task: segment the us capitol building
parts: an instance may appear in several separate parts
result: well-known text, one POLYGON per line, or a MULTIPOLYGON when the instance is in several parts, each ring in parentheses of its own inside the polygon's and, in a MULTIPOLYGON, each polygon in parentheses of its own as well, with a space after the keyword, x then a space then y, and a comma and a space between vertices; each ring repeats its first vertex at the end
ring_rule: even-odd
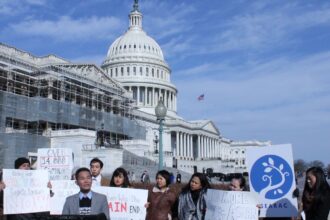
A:
POLYGON ((39 57, 11 46, 0 43, 0 167, 11 168, 16 157, 32 154, 39 148, 68 147, 73 149, 75 166, 87 165, 91 157, 98 156, 106 163, 105 171, 110 172, 124 163, 134 164, 140 158, 145 166, 158 164, 159 144, 158 130, 159 124, 155 115, 155 108, 162 98, 168 111, 164 121, 163 144, 164 166, 176 168, 191 173, 195 171, 203 172, 207 169, 222 173, 241 172, 246 170, 245 157, 246 148, 257 146, 268 146, 271 142, 247 141, 241 142, 231 140, 222 136, 219 130, 211 120, 187 121, 177 115, 177 88, 171 81, 171 70, 164 58, 161 48, 156 41, 143 31, 142 22, 143 16, 139 9, 138 1, 135 1, 129 16, 129 27, 125 34, 117 38, 110 47, 101 67, 94 64, 76 64, 54 55, 39 57))

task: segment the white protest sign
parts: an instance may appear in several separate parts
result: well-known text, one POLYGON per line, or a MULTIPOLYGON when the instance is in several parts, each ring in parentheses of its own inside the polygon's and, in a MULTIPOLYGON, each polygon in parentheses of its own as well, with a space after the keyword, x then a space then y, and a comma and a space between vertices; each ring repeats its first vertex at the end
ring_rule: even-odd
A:
POLYGON ((45 170, 25 170, 3 169, 3 180, 6 185, 4 192, 4 214, 10 214, 29 213, 49 211, 49 205, 50 193, 47 187, 48 179, 48 172, 45 170))
POLYGON ((132 220, 130 219, 139 220, 145 220, 146 214, 146 209, 144 206, 147 202, 148 192, 147 190, 135 189, 126 188, 110 187, 93 187, 93 191, 106 195, 108 200, 110 215, 112 220, 132 220))
POLYGON ((51 181, 52 186, 52 190, 54 194, 50 199, 50 214, 54 215, 58 215, 62 214, 63 207, 66 199, 67 197, 77 193, 81 190, 79 188, 76 184, 74 180, 53 180, 55 181, 51 181))
POLYGON ((50 180, 70 180, 71 178, 71 173, 73 168, 72 149, 66 148, 40 148, 38 150, 37 169, 43 169, 48 170, 50 180))
POLYGON ((208 189, 206 199, 206 205, 207 209, 205 217, 205 220, 258 220, 258 215, 257 200, 253 194, 249 192, 237 191, 225 191, 208 189))
POLYGON ((297 203, 297 199, 293 197, 293 192, 296 188, 292 154, 292 148, 290 144, 286 144, 284 145, 280 145, 264 147, 258 147, 247 149, 247 163, 249 175, 250 190, 258 195, 259 199, 259 203, 261 206, 260 213, 260 217, 286 217, 297 216, 298 210, 297 203))

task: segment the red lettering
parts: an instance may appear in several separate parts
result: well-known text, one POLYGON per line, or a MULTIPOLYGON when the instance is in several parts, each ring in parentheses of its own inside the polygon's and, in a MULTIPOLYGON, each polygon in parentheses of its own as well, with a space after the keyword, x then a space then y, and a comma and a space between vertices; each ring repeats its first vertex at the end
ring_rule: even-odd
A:
POLYGON ((108 206, 110 211, 111 212, 127 212, 127 204, 126 202, 122 203, 118 201, 114 202, 109 202, 108 206))

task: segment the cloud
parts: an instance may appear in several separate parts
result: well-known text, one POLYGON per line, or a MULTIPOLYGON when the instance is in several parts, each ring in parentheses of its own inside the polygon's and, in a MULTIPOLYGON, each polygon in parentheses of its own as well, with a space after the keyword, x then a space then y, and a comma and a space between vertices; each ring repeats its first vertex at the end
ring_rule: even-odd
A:
POLYGON ((330 90, 328 86, 330 82, 330 76, 328 76, 330 65, 328 61, 330 58, 330 52, 326 52, 296 60, 292 59, 283 59, 271 61, 257 66, 244 66, 238 68, 245 69, 245 75, 241 76, 236 76, 237 67, 232 67, 231 71, 228 66, 205 64, 189 69, 189 73, 199 72, 208 73, 210 68, 215 67, 214 71, 220 71, 216 68, 224 68, 231 72, 226 73, 226 77, 222 77, 221 74, 216 75, 204 74, 192 79, 188 82, 185 77, 177 79, 181 93, 185 94, 186 89, 191 88, 198 88, 202 81, 203 83, 204 92, 208 97, 209 101, 213 103, 226 103, 227 106, 230 106, 231 111, 242 108, 249 109, 275 108, 278 106, 287 105, 290 103, 295 103, 304 102, 310 99, 314 99, 314 96, 321 96, 323 93, 330 94, 330 90))
POLYGON ((194 24, 197 26, 193 26, 199 29, 199 32, 192 31, 194 30, 181 28, 180 35, 185 36, 178 39, 175 35, 170 37, 165 45, 165 52, 179 57, 182 52, 188 56, 244 51, 248 51, 249 54, 254 54, 263 53, 266 51, 272 52, 281 48, 287 48, 293 45, 298 44, 302 34, 309 33, 311 28, 325 29, 329 27, 330 19, 330 7, 326 5, 322 7, 312 8, 290 3, 280 4, 270 6, 270 3, 266 4, 253 5, 245 9, 239 14, 233 13, 226 17, 221 17, 221 22, 218 22, 218 15, 210 13, 204 24, 208 23, 207 27, 197 25, 201 17, 191 15, 184 21, 187 23, 181 23, 178 25, 167 26, 166 32, 171 33, 171 29, 175 30, 179 27, 194 24), (171 48, 176 48, 176 43, 178 46, 185 45, 184 50, 176 50, 171 48), (200 33, 205 31, 205 35, 200 33))
POLYGON ((41 20, 27 19, 19 23, 9 25, 9 29, 21 35, 30 36, 48 37, 53 39, 56 41, 81 41, 99 39, 108 39, 114 37, 114 33, 118 32, 118 29, 123 26, 122 21, 114 17, 93 17, 74 19, 70 17, 66 16, 62 16, 57 20, 41 20))
POLYGON ((17 0, 1 0, 0 3, 0 15, 13 16, 17 16, 15 15, 21 14, 28 11, 30 8, 31 7, 38 6, 42 6, 46 5, 47 1, 48 0, 23 0, 25 1, 17 0))
MULTIPOLYGON (((215 65, 216 68, 226 68, 229 72, 224 79, 220 76, 205 74, 195 78, 188 76, 177 79, 176 85, 179 91, 178 104, 179 114, 184 118, 191 120, 202 118, 208 118, 215 122, 224 137, 236 140, 249 140, 253 139, 264 140, 270 140, 275 144, 291 142, 301 150, 294 150, 299 157, 303 156, 301 152, 310 152, 306 143, 317 137, 326 142, 319 144, 316 149, 325 148, 326 143, 330 141, 328 134, 330 126, 330 81, 329 68, 330 51, 299 58, 291 58, 274 60, 254 66, 234 67, 215 65), (247 76, 236 76, 235 72, 241 67, 247 76), (196 97, 201 93, 205 94, 205 100, 197 101, 196 97)), ((213 65, 209 63, 194 67, 199 72, 207 73, 213 65)), ((308 159, 316 159, 316 153, 312 151, 308 159)))
POLYGON ((187 32, 193 28, 193 24, 187 22, 186 18, 192 13, 196 11, 196 10, 192 4, 181 3, 177 4, 172 4, 168 2, 164 1, 158 2, 152 1, 148 1, 143 4, 143 13, 146 18, 153 18, 144 20, 146 24, 145 29, 156 37, 160 41, 165 38, 172 36, 176 36, 183 32, 187 32))

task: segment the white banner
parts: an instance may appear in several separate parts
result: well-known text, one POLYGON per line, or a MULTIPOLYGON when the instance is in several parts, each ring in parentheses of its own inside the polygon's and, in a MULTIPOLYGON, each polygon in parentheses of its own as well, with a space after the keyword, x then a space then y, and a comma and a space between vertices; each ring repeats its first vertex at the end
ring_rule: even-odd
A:
POLYGON ((206 213, 205 220, 258 220, 258 215, 257 200, 253 194, 249 192, 235 191, 228 191, 214 190, 210 189, 207 191, 206 202, 207 209, 206 213))
POLYGON ((4 214, 10 214, 29 213, 49 211, 49 205, 50 193, 47 187, 48 179, 48 172, 45 170, 31 170, 3 169, 3 180, 7 186, 4 190, 4 214))
POLYGON ((298 211, 297 204, 297 199, 293 197, 293 192, 296 188, 292 154, 292 148, 290 144, 281 145, 263 147, 247 148, 247 165, 249 174, 250 190, 258 195, 261 207, 260 212, 260 217, 286 217, 297 216, 298 211))
POLYGON ((51 181, 52 186, 52 190, 54 194, 50 199, 50 214, 54 215, 58 215, 62 214, 63 207, 66 199, 69 196, 78 193, 80 190, 78 184, 77 186, 74 180, 54 180, 56 181, 51 181))
POLYGON ((72 149, 68 148, 40 148, 38 150, 37 169, 43 169, 48 170, 50 180, 70 180, 71 178, 71 174, 73 167, 72 149))
POLYGON ((147 190, 135 189, 128 188, 108 187, 93 187, 93 191, 106 195, 108 200, 111 220, 132 220, 130 219, 139 220, 145 220, 146 216, 146 209, 144 206, 147 202, 148 192, 147 190))

